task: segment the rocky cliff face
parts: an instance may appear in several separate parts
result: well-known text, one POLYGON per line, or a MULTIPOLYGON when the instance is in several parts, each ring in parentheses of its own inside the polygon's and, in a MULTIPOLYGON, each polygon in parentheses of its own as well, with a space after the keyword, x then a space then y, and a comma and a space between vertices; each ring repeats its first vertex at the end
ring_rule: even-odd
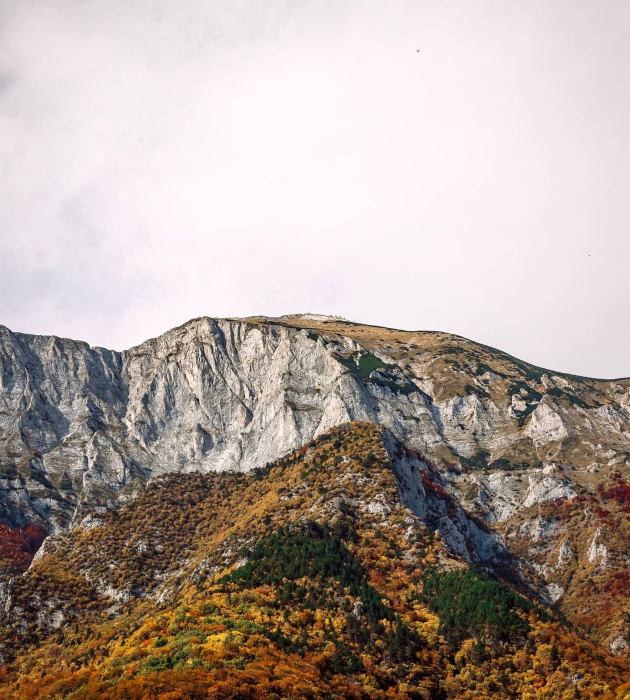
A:
MULTIPOLYGON (((625 462, 630 451, 630 381, 606 382, 549 374, 493 350, 447 334, 398 332, 327 320, 292 317, 284 319, 217 320, 200 318, 121 354, 65 339, 0 332, 0 457, 3 521, 19 525, 25 519, 43 519, 54 529, 63 528, 92 509, 133 497, 150 476, 175 471, 247 470, 273 460, 342 422, 357 420, 382 424, 410 445, 445 460, 476 467, 545 468, 569 458, 574 466, 594 471, 625 462)), ((511 487, 511 475, 480 479, 477 505, 492 520, 501 520, 522 505, 569 495, 572 489, 554 476, 534 477, 530 489, 511 487)))
MULTIPOLYGON (((275 319, 197 319, 121 354, 69 340, 19 334, 0 327, 0 522, 16 528, 33 521, 56 533, 136 497, 150 478, 173 472, 246 471, 272 461, 342 423, 356 421, 380 424, 433 465, 444 487, 463 507, 491 526, 520 556, 524 566, 534 566, 548 587, 545 594, 556 601, 571 594, 572 573, 581 562, 557 517, 541 518, 541 510, 561 502, 576 503, 579 498, 599 499, 600 490, 625 485, 630 469, 630 380, 603 381, 559 374, 537 368, 498 351, 452 335, 376 328, 324 317, 298 316, 275 319)), ((584 561, 602 573, 623 565, 625 554, 609 556, 609 525, 594 522, 584 561)), ((611 624, 618 639, 622 622, 611 624)))

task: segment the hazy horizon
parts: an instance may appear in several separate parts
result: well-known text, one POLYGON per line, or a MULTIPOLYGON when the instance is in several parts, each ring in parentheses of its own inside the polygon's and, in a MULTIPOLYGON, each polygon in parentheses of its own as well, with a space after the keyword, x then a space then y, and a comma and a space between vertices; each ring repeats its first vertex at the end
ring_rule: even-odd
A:
POLYGON ((489 2, 311 0, 298 5, 286 0, 141 0, 137 2, 57 0, 37 4, 0 1, 0 323, 18 332, 69 337, 121 351, 194 318, 321 313, 404 330, 435 330, 461 335, 552 370, 594 377, 618 378, 630 375, 629 257, 630 107, 627 72, 630 61, 630 5, 621 1, 489 2))

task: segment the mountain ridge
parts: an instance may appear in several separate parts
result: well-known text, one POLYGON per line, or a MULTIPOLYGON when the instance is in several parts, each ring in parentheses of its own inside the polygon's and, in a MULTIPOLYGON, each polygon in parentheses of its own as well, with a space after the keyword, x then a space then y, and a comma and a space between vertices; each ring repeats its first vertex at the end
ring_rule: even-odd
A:
POLYGON ((539 372, 557 375, 578 380, 585 380, 605 383, 630 381, 630 374, 619 377, 605 378, 578 374, 542 367, 496 347, 488 345, 464 336, 446 331, 420 329, 408 330, 368 323, 355 322, 342 317, 319 314, 297 314, 288 314, 276 317, 258 315, 238 317, 231 316, 217 317, 204 315, 192 318, 167 330, 160 334, 146 339, 137 344, 121 350, 117 350, 101 345, 92 345, 86 341, 54 334, 39 334, 12 330, 7 326, 0 324, 0 328, 10 332, 17 336, 66 341, 84 345, 93 350, 104 350, 118 355, 122 355, 142 346, 146 343, 200 321, 229 321, 246 323, 252 321, 256 322, 262 320, 269 323, 285 323, 290 326, 290 321, 309 321, 330 322, 403 333, 441 336, 464 342, 477 347, 506 357, 514 361, 526 364, 539 372))
MULTIPOLYGON (((0 327, 0 551, 22 562, 31 558, 43 534, 53 536, 84 527, 138 499, 150 481, 172 473, 250 471, 283 457, 338 426, 351 421, 381 426, 434 467, 438 486, 462 509, 498 537, 538 595, 581 625, 585 632, 622 656, 630 653, 630 584, 624 577, 630 562, 628 517, 630 502, 630 380, 598 380, 551 373, 493 349, 441 332, 398 331, 316 316, 273 319, 196 319, 121 353, 53 337, 16 334, 0 327)), ((450 549, 457 551, 454 531, 450 549)))

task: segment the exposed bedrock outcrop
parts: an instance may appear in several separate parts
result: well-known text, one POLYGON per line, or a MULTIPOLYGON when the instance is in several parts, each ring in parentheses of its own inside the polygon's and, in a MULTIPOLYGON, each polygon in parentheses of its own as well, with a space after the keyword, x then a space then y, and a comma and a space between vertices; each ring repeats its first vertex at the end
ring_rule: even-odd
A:
MULTIPOLYGON (((447 334, 400 333, 400 341, 384 328, 362 335, 362 327, 303 316, 277 320, 231 320, 197 319, 127 351, 115 352, 71 340, 14 333, 0 326, 0 520, 16 525, 39 518, 54 531, 80 521, 86 515, 133 498, 151 476, 174 471, 247 470, 273 460, 340 423, 355 420, 382 424, 406 444, 444 459, 489 463, 500 458, 541 467, 554 456, 562 458, 563 440, 581 439, 590 464, 603 452, 623 461, 630 450, 629 388, 626 380, 577 387, 598 399, 585 401, 570 381, 544 374, 524 384, 522 362, 447 334), (449 352, 455 359, 444 365, 449 352)), ((501 484, 484 477, 478 500, 490 521, 504 519, 520 503, 569 493, 554 475, 532 476, 527 491, 511 488, 509 474, 501 484)))

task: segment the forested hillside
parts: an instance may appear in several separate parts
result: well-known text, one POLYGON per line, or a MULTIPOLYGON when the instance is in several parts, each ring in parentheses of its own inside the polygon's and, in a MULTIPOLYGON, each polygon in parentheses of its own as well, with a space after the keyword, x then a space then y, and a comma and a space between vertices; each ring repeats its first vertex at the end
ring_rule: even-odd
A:
POLYGON ((380 426, 349 424, 337 427, 285 457, 248 473, 177 474, 158 477, 131 503, 48 540, 27 573, 14 575, 3 592, 1 698, 394 698, 626 698, 630 692, 630 664, 597 645, 579 625, 573 625, 536 595, 525 577, 508 579, 484 565, 479 552, 486 526, 461 510, 440 484, 440 472, 419 453, 397 442, 380 426), (462 539, 474 537, 458 555, 449 544, 458 532, 462 539))

